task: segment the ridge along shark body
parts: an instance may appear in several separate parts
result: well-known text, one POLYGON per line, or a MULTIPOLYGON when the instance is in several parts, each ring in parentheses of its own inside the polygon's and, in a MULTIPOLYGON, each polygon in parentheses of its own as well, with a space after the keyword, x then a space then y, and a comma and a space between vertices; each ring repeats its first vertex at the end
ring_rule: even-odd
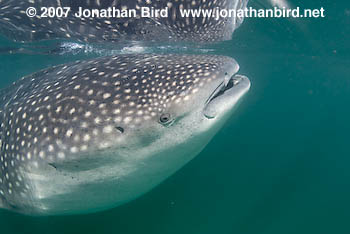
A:
POLYGON ((216 19, 215 17, 182 17, 180 11, 184 9, 207 10, 220 9, 224 9, 228 10, 233 9, 237 10, 246 8, 248 0, 185 0, 181 1, 171 0, 164 1, 154 0, 145 1, 131 0, 49 0, 43 1, 39 0, 0 0, 0 32, 9 38, 20 42, 41 40, 48 39, 64 39, 77 40, 87 42, 125 42, 129 41, 182 42, 213 42, 231 39, 232 32, 242 23, 243 18, 237 17, 230 17, 216 19), (75 17, 75 13, 79 13, 80 6, 82 9, 95 10, 107 9, 110 7, 120 10, 124 9, 137 9, 137 16, 141 16, 140 9, 144 7, 156 9, 163 9, 168 8, 168 17, 131 17, 127 18, 109 17, 93 18, 75 17), (67 17, 41 17, 41 7, 68 7, 71 9, 67 17), (26 10, 30 7, 34 7, 37 11, 37 17, 27 17, 26 10))
POLYGON ((0 161, 0 207, 22 213, 33 215, 47 215, 85 213, 111 208, 131 200, 145 193, 171 175, 198 154, 228 119, 237 103, 249 89, 251 83, 245 76, 235 75, 239 68, 237 63, 229 57, 206 55, 145 55, 123 55, 100 58, 52 67, 23 78, 0 92, 0 118, 1 122, 0 141, 1 148, 0 161))

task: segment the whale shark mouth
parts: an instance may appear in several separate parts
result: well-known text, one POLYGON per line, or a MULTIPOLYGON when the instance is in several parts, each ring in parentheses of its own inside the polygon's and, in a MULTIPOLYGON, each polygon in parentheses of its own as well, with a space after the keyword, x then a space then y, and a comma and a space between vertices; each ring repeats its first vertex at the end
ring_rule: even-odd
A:
POLYGON ((220 111, 220 109, 227 109, 222 106, 231 107, 235 105, 238 101, 247 91, 250 87, 250 83, 247 77, 240 75, 236 74, 229 78, 225 78, 219 85, 212 93, 209 97, 205 103, 203 110, 203 115, 209 119, 215 118, 220 111))
POLYGON ((224 80, 213 92, 209 97, 205 104, 205 106, 206 106, 215 99, 223 95, 225 95, 225 93, 241 82, 243 78, 241 76, 237 76, 233 75, 231 78, 227 79, 224 80))

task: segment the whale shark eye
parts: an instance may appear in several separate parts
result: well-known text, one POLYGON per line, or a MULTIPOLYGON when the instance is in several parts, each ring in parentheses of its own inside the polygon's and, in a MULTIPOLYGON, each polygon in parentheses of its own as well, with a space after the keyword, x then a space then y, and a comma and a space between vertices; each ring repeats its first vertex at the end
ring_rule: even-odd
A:
POLYGON ((159 118, 160 123, 165 124, 169 122, 170 122, 171 118, 171 115, 168 113, 163 113, 162 115, 161 113, 160 120, 159 118))
POLYGON ((115 128, 122 133, 124 133, 124 128, 123 128, 119 126, 115 127, 115 128))

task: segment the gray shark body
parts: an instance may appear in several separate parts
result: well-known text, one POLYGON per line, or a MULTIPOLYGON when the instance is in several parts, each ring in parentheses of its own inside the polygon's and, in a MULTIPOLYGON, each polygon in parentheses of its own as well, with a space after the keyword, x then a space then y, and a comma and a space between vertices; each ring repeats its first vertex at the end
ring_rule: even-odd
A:
POLYGON ((248 91, 250 84, 247 78, 236 74, 239 66, 233 59, 221 56, 189 55, 157 55, 125 55, 100 58, 52 67, 23 78, 1 92, 0 118, 1 122, 0 141, 1 148, 0 161, 0 207, 27 214, 40 215, 67 214, 92 212, 113 207, 133 199, 148 191, 172 174, 199 153, 225 122, 242 96, 248 91))
POLYGON ((216 19, 215 17, 182 17, 179 9, 243 9, 249 0, 218 0, 214 1, 200 0, 188 0, 178 1, 170 0, 166 1, 152 0, 147 1, 127 0, 47 0, 43 1, 37 0, 0 0, 0 32, 12 39, 16 41, 33 41, 58 38, 63 39, 70 39, 88 42, 102 42, 141 41, 172 42, 176 41, 201 42, 212 42, 226 40, 230 39, 233 32, 241 23, 243 19, 239 17, 229 17, 216 19), (75 17, 75 13, 79 13, 79 9, 98 10, 110 8, 120 9, 140 9, 144 7, 156 9, 165 9, 167 6, 168 17, 138 17, 142 14, 137 11, 137 17, 130 17, 126 18, 119 17, 97 17, 91 18, 75 17), (68 7, 71 9, 67 17, 41 17, 41 7, 68 7), (26 14, 26 10, 30 7, 34 7, 37 11, 37 16, 29 18, 26 14))

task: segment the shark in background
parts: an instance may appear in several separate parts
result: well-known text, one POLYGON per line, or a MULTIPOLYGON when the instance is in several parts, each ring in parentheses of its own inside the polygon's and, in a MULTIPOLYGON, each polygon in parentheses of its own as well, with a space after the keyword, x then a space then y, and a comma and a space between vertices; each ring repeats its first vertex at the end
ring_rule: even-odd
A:
POLYGON ((16 0, 0 0, 0 33, 15 41, 22 42, 28 42, 53 39, 64 39, 75 40, 83 42, 124 42, 131 41, 154 42, 190 42, 211 43, 226 40, 230 40, 233 32, 242 22, 244 18, 238 17, 228 17, 222 18, 198 16, 200 17, 183 17, 180 12, 183 9, 205 10, 224 9, 228 10, 232 9, 236 10, 245 8, 249 0, 184 0, 180 1, 174 0, 76 0, 24 0, 20 1, 16 0), (124 9, 140 9, 143 7, 147 7, 151 9, 163 9, 167 8, 168 16, 164 17, 159 16, 122 18, 114 17, 107 18, 103 17, 87 18, 73 16, 81 9, 108 9, 110 6, 120 10, 124 9), (67 17, 42 17, 41 7, 69 7, 70 11, 67 17), (37 11, 36 17, 27 17, 26 10, 30 7, 34 7, 37 11))
POLYGON ((239 67, 235 60, 224 56, 171 54, 167 55, 147 54, 134 54, 103 57, 54 66, 22 78, 7 88, 0 91, 0 148, 0 207, 29 215, 47 215, 72 214, 93 212, 114 207, 134 199, 150 190, 179 169, 198 154, 231 116, 237 105, 250 88, 250 83, 247 77, 237 74, 239 67))

